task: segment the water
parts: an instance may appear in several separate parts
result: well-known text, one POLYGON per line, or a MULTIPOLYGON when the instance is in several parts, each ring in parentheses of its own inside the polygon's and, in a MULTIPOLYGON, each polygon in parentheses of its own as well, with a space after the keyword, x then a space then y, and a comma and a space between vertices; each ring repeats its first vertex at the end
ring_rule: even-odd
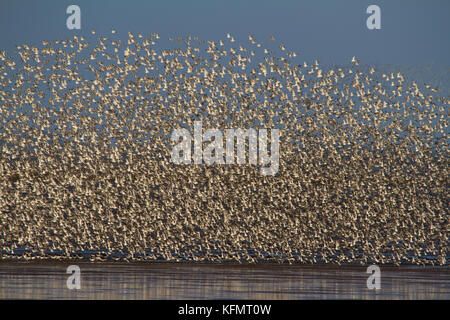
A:
POLYGON ((0 263, 0 299, 450 299, 450 273, 448 268, 421 268, 417 267, 381 268, 381 290, 368 290, 366 284, 368 275, 365 267, 333 267, 270 265, 252 265, 170 264, 166 263, 132 264, 78 263, 81 270, 81 290, 68 290, 66 282, 69 275, 65 272, 70 263, 0 263))

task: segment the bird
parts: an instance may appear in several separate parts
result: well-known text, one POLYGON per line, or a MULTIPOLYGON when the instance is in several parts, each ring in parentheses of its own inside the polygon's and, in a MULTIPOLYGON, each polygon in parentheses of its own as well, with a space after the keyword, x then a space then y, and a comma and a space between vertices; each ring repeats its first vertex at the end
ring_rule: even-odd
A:
POLYGON ((351 60, 351 62, 357 66, 359 65, 359 61, 357 60, 355 56, 353 56, 351 60))
MULTIPOLYGON (((303 61, 285 45, 270 47, 273 37, 259 43, 250 34, 246 45, 227 33, 226 38, 205 40, 189 35, 184 38, 169 35, 170 46, 166 48, 158 33, 127 33, 128 38, 120 38, 113 28, 107 35, 92 30, 97 39, 76 36, 21 45, 12 53, 0 50, 0 212, 0 260, 14 258, 26 260, 52 259, 56 260, 87 259, 94 261, 126 261, 213 262, 353 265, 378 263, 383 264, 448 265, 447 158, 447 114, 449 99, 438 88, 408 77, 398 70, 387 71, 376 65, 360 65, 355 56, 346 66, 322 65, 318 59, 303 61), (261 175, 260 165, 247 161, 231 164, 175 164, 172 160, 173 130, 183 128, 192 134, 197 120, 202 120, 203 130, 214 129, 223 133, 222 148, 226 149, 226 131, 232 129, 280 129, 279 171, 270 177, 261 175)), ((249 140, 243 149, 247 160, 250 156, 251 144, 249 140)), ((203 148, 213 141, 201 141, 203 148)))

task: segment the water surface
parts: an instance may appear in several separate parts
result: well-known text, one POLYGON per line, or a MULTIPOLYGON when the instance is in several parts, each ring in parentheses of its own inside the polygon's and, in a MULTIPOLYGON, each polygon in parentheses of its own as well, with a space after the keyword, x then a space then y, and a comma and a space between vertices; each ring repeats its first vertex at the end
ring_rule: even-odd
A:
POLYGON ((450 299, 450 273, 448 268, 390 267, 381 267, 381 290, 368 290, 366 284, 368 275, 365 267, 331 267, 275 265, 231 265, 154 263, 150 264, 77 263, 81 270, 81 290, 68 290, 66 283, 68 276, 66 269, 71 263, 0 263, 0 299, 450 299))

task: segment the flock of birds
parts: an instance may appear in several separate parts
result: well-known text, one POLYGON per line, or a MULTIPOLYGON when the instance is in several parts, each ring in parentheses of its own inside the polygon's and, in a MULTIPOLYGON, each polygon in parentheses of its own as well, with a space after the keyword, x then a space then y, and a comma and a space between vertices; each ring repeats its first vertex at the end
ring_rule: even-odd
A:
POLYGON ((219 41, 203 41, 196 37, 170 38, 165 49, 161 46, 158 34, 98 37, 93 30, 92 35, 18 46, 15 57, 0 50, 0 259, 75 259, 135 261, 191 261, 251 263, 266 262, 318 264, 382 264, 449 265, 449 222, 448 97, 440 97, 438 89, 416 83, 395 72, 384 74, 371 66, 361 65, 355 57, 345 66, 322 67, 318 62, 295 64, 296 54, 277 44, 274 38, 265 46, 249 35, 248 45, 240 44, 230 35, 219 41), (280 128, 280 161, 278 174, 271 176, 262 176, 257 165, 176 165, 171 162, 171 131, 182 126, 191 130, 195 120, 203 120, 203 128, 280 128))

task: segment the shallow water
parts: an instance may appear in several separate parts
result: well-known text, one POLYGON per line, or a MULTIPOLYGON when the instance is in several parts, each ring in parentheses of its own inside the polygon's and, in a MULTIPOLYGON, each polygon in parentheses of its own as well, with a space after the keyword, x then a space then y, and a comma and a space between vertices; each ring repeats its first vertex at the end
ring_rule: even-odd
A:
POLYGON ((154 263, 150 264, 129 264, 77 263, 81 270, 81 290, 68 290, 66 282, 70 275, 65 272, 70 263, 4 263, 0 264, 0 299, 223 299, 450 299, 450 268, 421 268, 417 267, 381 268, 381 290, 368 290, 366 284, 368 275, 365 267, 332 267, 271 265, 245 266, 241 265, 181 264, 154 263))

